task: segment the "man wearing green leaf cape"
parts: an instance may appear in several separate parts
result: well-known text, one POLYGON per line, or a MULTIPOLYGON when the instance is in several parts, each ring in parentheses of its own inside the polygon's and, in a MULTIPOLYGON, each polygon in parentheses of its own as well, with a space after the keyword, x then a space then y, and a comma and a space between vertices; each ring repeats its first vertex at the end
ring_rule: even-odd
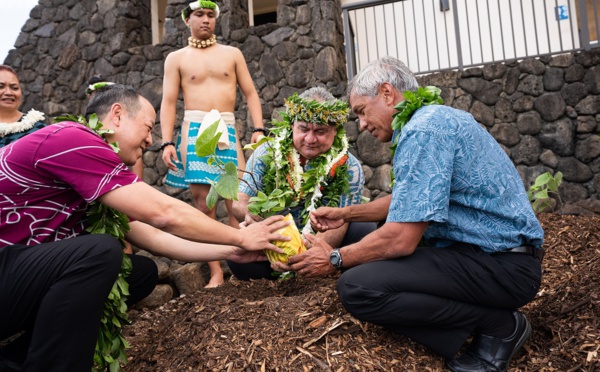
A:
POLYGON ((289 258, 290 268, 305 276, 325 275, 344 268, 337 285, 338 294, 346 309, 359 319, 384 326, 428 347, 448 359, 448 367, 454 371, 505 371, 514 355, 530 337, 531 326, 523 313, 517 310, 534 298, 540 286, 543 231, 532 209, 519 174, 509 158, 492 136, 468 113, 441 105, 440 90, 434 87, 419 88, 414 74, 399 60, 387 57, 369 63, 352 81, 349 88, 350 103, 360 122, 360 127, 384 143, 392 140, 395 145, 393 168, 395 182, 390 196, 365 204, 339 208, 319 208, 310 215, 311 223, 319 230, 324 231, 351 221, 386 221, 381 227, 357 243, 334 250, 317 237, 306 236, 313 246, 305 253, 289 258), (470 335, 474 340, 462 355, 455 356, 470 335))
MULTIPOLYGON (((152 144, 152 131, 156 116, 153 106, 131 87, 113 83, 97 90, 89 102, 86 115, 91 125, 95 114, 102 124, 94 123, 89 127, 77 122, 63 122, 46 127, 0 149, 0 342, 9 343, 23 333, 28 345, 24 362, 0 359, 0 365, 31 371, 87 371, 91 369, 103 306, 119 273, 123 257, 121 244, 115 236, 122 236, 136 246, 157 255, 188 262, 226 259, 244 262, 263 259, 262 249, 271 249, 282 252, 269 241, 287 238, 273 232, 288 225, 277 216, 251 226, 242 231, 217 222, 186 203, 169 197, 141 181, 128 168, 140 158, 144 149, 152 144), (119 212, 126 219, 98 225, 103 234, 82 235, 88 226, 86 207, 96 201, 119 212)), ((141 258, 133 260, 133 272, 127 279, 139 281, 129 283, 131 299, 138 300, 151 290, 156 280, 156 265, 141 258), (141 276, 136 274, 141 261, 144 265, 141 276)))

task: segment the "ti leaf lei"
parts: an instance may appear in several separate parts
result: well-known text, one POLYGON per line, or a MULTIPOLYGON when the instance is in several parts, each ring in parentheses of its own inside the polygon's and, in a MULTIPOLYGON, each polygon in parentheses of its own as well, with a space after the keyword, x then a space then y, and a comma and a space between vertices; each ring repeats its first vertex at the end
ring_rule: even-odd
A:
MULTIPOLYGON (((132 265, 130 258, 124 252, 120 273, 112 288, 104 305, 101 320, 101 324, 94 356, 94 370, 105 372, 108 368, 111 372, 120 370, 120 363, 127 363, 127 358, 125 350, 130 347, 121 332, 121 327, 130 323, 127 316, 127 306, 125 301, 129 295, 129 286, 125 278, 131 273, 132 265)), ((85 230, 92 234, 107 234, 117 238, 125 247, 124 234, 130 231, 129 218, 123 213, 104 205, 97 200, 89 204, 87 215, 89 227, 85 230)), ((102 124, 98 119, 96 114, 91 114, 89 122, 82 116, 76 117, 72 115, 61 116, 54 119, 55 122, 68 121, 77 122, 89 128, 101 137, 114 132, 112 130, 102 129, 102 124)), ((114 142, 109 144, 117 154, 120 150, 118 143, 114 142)))
MULTIPOLYGON (((403 95, 405 99, 397 104, 394 108, 397 112, 393 114, 393 120, 391 126, 393 130, 401 132, 402 130, 410 120, 415 112, 420 108, 424 106, 436 104, 443 104, 443 100, 441 97, 441 89, 434 86, 427 86, 425 87, 420 87, 415 91, 405 91, 403 95)), ((394 156, 400 136, 398 133, 395 138, 393 145, 389 148, 392 150, 392 159, 394 156)), ((395 180, 393 168, 391 172, 392 186, 393 187, 395 180)))

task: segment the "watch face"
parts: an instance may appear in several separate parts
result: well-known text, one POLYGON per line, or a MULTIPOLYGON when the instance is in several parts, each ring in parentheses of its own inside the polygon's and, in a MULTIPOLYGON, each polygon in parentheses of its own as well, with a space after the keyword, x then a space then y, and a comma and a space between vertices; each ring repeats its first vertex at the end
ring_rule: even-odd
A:
POLYGON ((333 267, 338 268, 341 266, 341 257, 339 253, 339 251, 335 250, 330 254, 330 263, 331 263, 333 267))

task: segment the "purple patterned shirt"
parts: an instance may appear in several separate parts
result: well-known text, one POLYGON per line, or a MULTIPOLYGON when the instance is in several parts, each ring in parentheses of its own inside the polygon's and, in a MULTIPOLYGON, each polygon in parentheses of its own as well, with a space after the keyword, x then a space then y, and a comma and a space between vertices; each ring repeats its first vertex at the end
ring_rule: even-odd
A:
POLYGON ((113 189, 140 181, 136 175, 128 169, 111 147, 92 131, 81 124, 70 122, 64 122, 43 128, 5 147, 0 150, 0 247, 15 244, 32 245, 75 237, 85 229, 83 220, 87 205, 113 189))

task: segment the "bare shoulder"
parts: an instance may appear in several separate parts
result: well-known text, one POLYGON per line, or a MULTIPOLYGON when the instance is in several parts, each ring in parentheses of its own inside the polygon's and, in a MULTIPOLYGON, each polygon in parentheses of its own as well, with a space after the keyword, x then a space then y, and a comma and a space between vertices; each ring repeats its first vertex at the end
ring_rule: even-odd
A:
POLYGON ((182 59, 187 53, 187 51, 185 47, 171 52, 166 56, 166 61, 175 62, 176 62, 182 59))
POLYGON ((243 59, 244 58, 242 52, 236 47, 235 47, 228 45, 219 44, 219 49, 218 47, 219 52, 229 56, 236 59, 242 58, 243 59))

